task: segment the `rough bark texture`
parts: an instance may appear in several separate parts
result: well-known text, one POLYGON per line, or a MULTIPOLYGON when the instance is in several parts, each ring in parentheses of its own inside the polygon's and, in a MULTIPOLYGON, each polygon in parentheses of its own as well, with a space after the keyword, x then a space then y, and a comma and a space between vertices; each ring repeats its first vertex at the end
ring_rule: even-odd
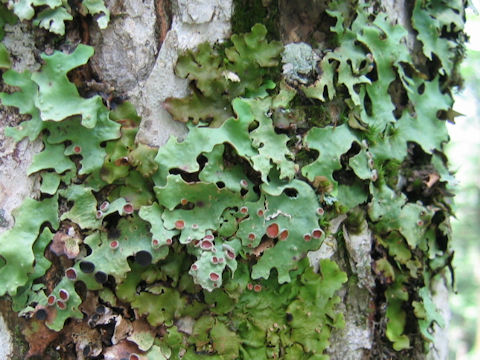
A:
POLYGON ((172 9, 173 15, 171 27, 166 35, 152 69, 146 78, 144 83, 139 83, 129 94, 138 107, 143 118, 141 128, 136 140, 144 143, 158 146, 163 145, 168 139, 170 135, 182 136, 186 131, 184 125, 173 121, 162 105, 164 100, 169 97, 184 97, 187 93, 187 81, 176 77, 174 73, 174 68, 179 52, 192 48, 205 41, 213 42, 224 39, 230 35, 230 19, 232 12, 232 1, 185 1, 172 2, 172 9))
MULTIPOLYGON (((15 126, 23 117, 13 110, 2 106, 0 110, 0 233, 12 227, 14 222, 12 212, 19 207, 24 199, 31 196, 35 197, 37 180, 36 176, 26 177, 25 175, 34 155, 42 149, 41 141, 30 142, 26 138, 16 145, 12 138, 4 136, 4 129, 8 126, 15 126)), ((5 29, 6 33, 4 40, 5 45, 14 59, 13 68, 21 73, 26 70, 35 71, 41 66, 35 59, 36 50, 33 36, 25 24, 6 25, 5 29)), ((18 327, 24 324, 12 311, 9 303, 2 299, 0 307, 0 358, 14 360, 23 358, 26 346, 18 346, 23 343, 18 327)))
MULTIPOLYGON (((171 135, 182 137, 186 132, 186 128, 182 123, 174 122, 162 105, 167 97, 181 97, 187 94, 187 81, 174 76, 174 68, 179 52, 192 48, 205 41, 220 41, 230 35, 230 20, 233 10, 232 1, 212 0, 155 0, 110 0, 108 6, 112 15, 111 23, 106 30, 99 30, 94 24, 89 36, 90 43, 97 51, 91 62, 91 67, 96 79, 105 84, 107 92, 113 90, 117 96, 130 99, 136 106, 142 118, 141 130, 136 141, 155 146, 162 146, 171 135)), ((340 295, 343 300, 340 306, 345 315, 346 325, 344 329, 335 331, 331 339, 332 345, 328 352, 334 360, 358 360, 369 358, 373 344, 376 324, 371 317, 371 306, 375 296, 375 285, 371 270, 372 235, 366 224, 360 234, 350 236, 344 227, 345 243, 340 246, 333 237, 326 239, 319 251, 311 255, 311 259, 334 258, 343 269, 358 276, 359 283, 345 286, 340 295)), ((35 177, 26 178, 25 174, 33 155, 39 151, 41 145, 24 140, 18 144, 3 135, 3 127, 18 123, 21 117, 14 112, 2 106, 0 117, 0 232, 12 226, 12 210, 19 206, 24 198, 35 194, 35 177)), ((303 7, 296 2, 280 0, 280 23, 282 38, 285 43, 300 41, 308 36, 318 41, 323 41, 325 35, 322 31, 331 24, 318 24, 325 7, 321 1, 304 1, 309 7, 303 7)), ((11 26, 7 25, 5 43, 14 60, 14 69, 18 71, 39 69, 37 58, 39 52, 36 48, 33 33, 39 30, 32 30, 22 24, 11 26)), ((0 315, 0 359, 19 359, 21 355, 13 351, 12 339, 17 336, 10 333, 15 327, 10 315, 6 324, 0 315)), ((390 19, 403 25, 412 33, 409 46, 415 46, 414 37, 408 18, 408 8, 404 1, 384 0, 382 4, 390 19)), ((435 348, 428 357, 432 359, 447 359, 446 329, 438 329, 435 348)), ((436 285, 436 302, 448 320, 447 291, 445 285, 439 281, 436 285)), ((332 234, 342 227, 341 222, 344 218, 333 224, 332 234)))
POLYGON ((12 340, 10 332, 3 318, 4 317, 0 317, 0 345, 1 343, 0 350, 0 356, 5 359, 8 359, 12 352, 12 340))
POLYGON ((92 43, 97 50, 92 62, 92 66, 102 79, 111 85, 118 92, 128 97, 134 102, 143 118, 141 130, 138 136, 138 141, 157 146, 164 144, 170 135, 182 136, 186 130, 182 124, 173 121, 162 105, 167 97, 181 97, 187 95, 187 81, 174 76, 174 67, 179 53, 206 41, 214 42, 228 37, 230 33, 230 19, 232 12, 232 1, 157 1, 149 0, 144 2, 134 1, 113 1, 111 6, 114 17, 111 24, 105 31, 97 30, 92 34, 92 43))

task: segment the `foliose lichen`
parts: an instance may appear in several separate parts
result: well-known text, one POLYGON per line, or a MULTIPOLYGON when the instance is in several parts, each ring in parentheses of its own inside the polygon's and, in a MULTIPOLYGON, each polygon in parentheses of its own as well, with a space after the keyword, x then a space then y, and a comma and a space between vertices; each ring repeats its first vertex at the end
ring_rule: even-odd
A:
MULTIPOLYGON (((65 21, 69 21, 73 19, 72 13, 72 9, 68 1, 64 0, 2 0, 2 3, 6 5, 20 20, 30 20, 34 18, 33 23, 38 26, 58 35, 65 35, 65 21), (37 8, 43 9, 36 14, 37 8)), ((95 17, 99 27, 103 29, 107 27, 111 15, 105 5, 103 0, 83 0, 79 2, 77 11, 84 16, 88 14, 95 17)))
MULTIPOLYGON (((68 318, 81 319, 85 298, 74 284, 83 283, 91 297, 102 306, 131 308, 152 327, 162 327, 162 334, 137 351, 150 358, 217 359, 327 359, 330 332, 344 325, 343 315, 336 310, 337 293, 348 276, 333 260, 321 260, 317 274, 308 262, 307 254, 321 246, 331 220, 343 214, 360 214, 373 234, 376 254, 372 268, 387 305, 385 334, 396 351, 408 351, 418 330, 427 342, 432 340, 432 326, 443 322, 432 302, 429 285, 451 262, 449 216, 452 211, 448 194, 451 179, 442 149, 448 138, 445 125, 452 107, 452 96, 444 86, 456 65, 449 48, 461 46, 463 2, 427 3, 417 0, 411 20, 422 44, 427 65, 413 58, 405 45, 406 30, 389 22, 384 15, 373 15, 361 1, 353 11, 338 1, 331 2, 328 14, 337 21, 330 31, 337 39, 337 48, 324 52, 321 59, 307 55, 308 66, 297 71, 303 77, 307 67, 316 69, 314 82, 289 83, 280 78, 281 43, 267 40, 265 27, 257 23, 249 33, 233 35, 230 43, 221 49, 205 44, 180 56, 176 68, 177 75, 190 81, 192 94, 182 99, 167 99, 165 106, 175 119, 186 123, 190 131, 182 143, 173 138, 159 150, 134 141, 140 120, 133 106, 126 102, 113 110, 106 107, 99 96, 83 98, 67 77, 69 71, 87 62, 94 49, 81 44, 70 54, 58 52, 41 56, 45 63, 37 73, 5 71, 4 82, 20 90, 0 96, 3 105, 15 107, 32 118, 5 132, 16 140, 41 138, 45 147, 35 158, 28 172, 42 175, 41 200, 28 199, 18 211, 14 228, 0 235, 0 295, 10 295, 15 310, 29 316, 42 309, 42 319, 49 328, 59 332, 68 318), (41 283, 47 270, 60 274, 54 288, 41 283), (50 241, 50 251, 63 260, 61 267, 44 258, 50 241), (311 103, 323 111, 313 112, 306 110, 311 103), (392 88, 399 88, 401 103, 392 88)), ((13 7, 20 18, 31 18, 35 0, 13 7)), ((106 13, 91 2, 83 1, 85 8, 106 13)), ((52 9, 57 2, 41 2, 52 9)))

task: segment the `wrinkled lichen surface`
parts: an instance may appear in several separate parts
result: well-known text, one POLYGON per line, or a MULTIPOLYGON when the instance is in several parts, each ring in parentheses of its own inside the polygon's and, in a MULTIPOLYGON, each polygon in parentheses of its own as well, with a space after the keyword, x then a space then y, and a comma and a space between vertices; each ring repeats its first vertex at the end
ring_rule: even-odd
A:
MULTIPOLYGON (((408 32, 361 2, 355 5, 340 1, 331 1, 325 15, 334 25, 329 29, 334 47, 315 51, 307 44, 287 45, 268 40, 266 27, 257 23, 248 33, 234 34, 226 44, 203 44, 180 55, 175 70, 177 76, 188 80, 191 91, 187 97, 166 99, 165 109, 189 129, 182 142, 173 137, 160 149, 135 141, 141 120, 131 103, 111 104, 99 95, 83 97, 68 75, 89 61, 94 48, 79 43, 72 51, 42 54, 42 67, 35 71, 6 70, 2 76, 10 91, 0 94, 1 102, 29 118, 4 133, 16 141, 41 139, 44 147, 34 158, 26 174, 40 176, 40 197, 25 200, 15 213, 15 226, 0 235, 0 294, 11 297, 13 309, 34 322, 26 336, 38 333, 50 338, 44 347, 30 348, 30 355, 39 355, 59 331, 72 336, 77 357, 168 359, 328 359, 331 334, 339 337, 346 320, 359 323, 366 339, 374 327, 375 345, 363 352, 375 357, 398 353, 398 358, 413 358, 413 351, 428 350, 433 327, 445 323, 432 300, 431 286, 451 265, 449 216, 452 179, 442 150, 448 139, 445 122, 453 119, 451 88, 455 83, 455 66, 461 56, 464 2, 417 1, 410 18, 423 54, 414 58, 406 45, 408 32), (345 319, 342 308, 353 304, 352 297, 368 297, 373 294, 370 313, 345 319), (108 336, 100 330, 110 326, 108 336)), ((69 8, 53 1, 21 1, 11 8, 20 19, 34 19, 40 27, 47 11, 68 21, 69 8)), ((101 1, 82 1, 85 11, 98 17, 99 26, 107 26, 108 14, 101 1)), ((4 69, 10 64, 5 46, 0 48, 4 69)), ((62 33, 61 23, 49 22, 49 31, 62 33)))

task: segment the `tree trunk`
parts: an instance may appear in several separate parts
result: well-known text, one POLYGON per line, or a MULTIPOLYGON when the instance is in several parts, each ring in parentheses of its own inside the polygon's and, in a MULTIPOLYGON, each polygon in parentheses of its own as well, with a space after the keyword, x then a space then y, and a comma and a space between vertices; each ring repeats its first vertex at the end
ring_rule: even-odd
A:
POLYGON ((9 8, 24 20, 14 23, 3 6, 5 50, 11 55, 10 71, 5 64, 0 123, 0 292, 0 359, 91 359, 177 359, 447 359, 448 293, 452 257, 449 222, 452 180, 443 148, 448 139, 444 122, 453 120, 451 89, 460 83, 456 69, 463 52, 464 1, 318 1, 257 0, 235 1, 199 0, 107 0, 105 10, 101 1, 75 1, 68 5, 52 5, 52 12, 74 15, 62 35, 56 19, 46 23, 48 7, 34 7, 31 14, 12 0, 9 8), (184 142, 168 140, 173 135, 184 142))

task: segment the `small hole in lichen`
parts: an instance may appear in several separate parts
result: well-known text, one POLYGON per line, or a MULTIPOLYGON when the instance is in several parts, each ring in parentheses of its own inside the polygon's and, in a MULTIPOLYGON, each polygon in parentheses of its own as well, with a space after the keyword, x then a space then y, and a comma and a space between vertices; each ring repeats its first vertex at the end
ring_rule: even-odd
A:
POLYGON ((193 183, 191 182, 196 182, 200 181, 198 177, 198 172, 192 173, 190 173, 185 170, 179 169, 180 168, 169 169, 169 173, 173 175, 180 175, 182 179, 186 182, 193 183))
POLYGON ((368 116, 373 116, 373 105, 370 97, 367 92, 365 92, 364 101, 364 106, 365 112, 366 112, 368 116))
POLYGON ((96 281, 101 284, 102 284, 106 283, 108 279, 108 275, 105 273, 101 271, 97 271, 94 276, 96 281))
POLYGON ((424 93, 425 89, 425 83, 422 82, 420 86, 417 89, 418 94, 421 95, 424 93))
POLYGON ((147 266, 151 264, 152 260, 152 255, 150 252, 143 250, 139 251, 135 254, 135 262, 141 266, 147 266))
POLYGON ((284 192, 288 197, 293 198, 297 197, 298 195, 298 191, 296 189, 292 188, 288 188, 284 190, 284 192))
POLYGON ((83 352, 84 357, 86 357, 90 354, 91 348, 88 344, 84 347, 83 352))
POLYGON ((251 132, 256 129, 258 128, 259 124, 259 122, 257 121, 252 121, 249 126, 248 129, 249 132, 251 132))
POLYGON ((197 162, 199 165, 200 171, 204 168, 205 164, 209 163, 208 162, 208 158, 202 154, 201 153, 198 157, 197 155, 197 162))
POLYGON ((91 273, 95 270, 95 266, 92 262, 86 261, 81 261, 79 266, 81 271, 85 273, 91 273))
POLYGON ((44 309, 38 309, 35 314, 35 318, 40 321, 42 321, 46 320, 47 316, 47 311, 44 309))
POLYGON ((83 245, 84 245, 86 252, 86 256, 89 256, 92 252, 92 250, 89 245, 84 243, 83 245))

